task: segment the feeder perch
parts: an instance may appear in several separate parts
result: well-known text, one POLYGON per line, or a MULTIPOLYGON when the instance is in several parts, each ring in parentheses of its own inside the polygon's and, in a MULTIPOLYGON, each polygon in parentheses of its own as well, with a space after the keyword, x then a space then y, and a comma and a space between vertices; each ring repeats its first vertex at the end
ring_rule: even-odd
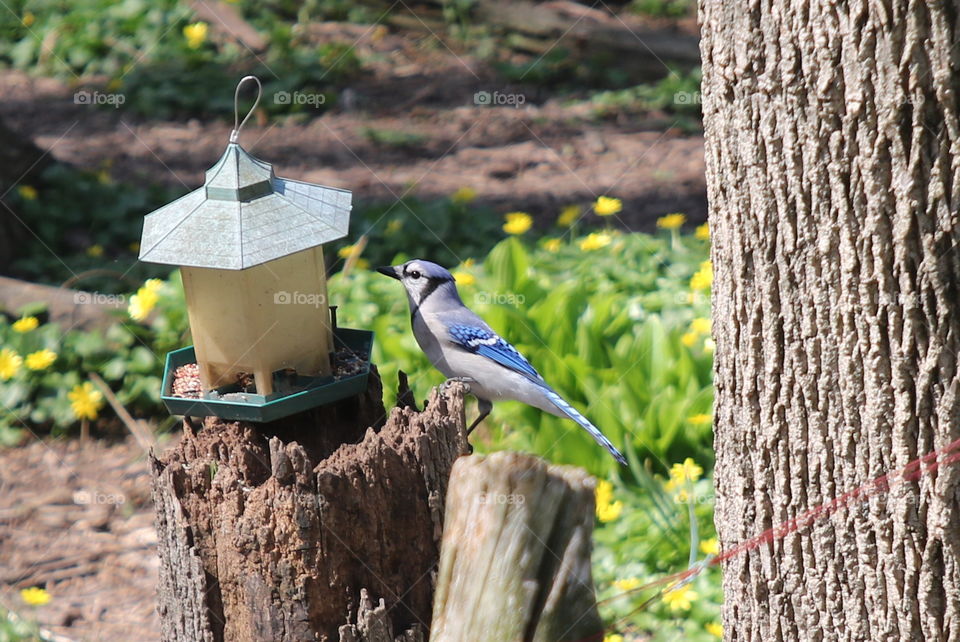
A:
MULTIPOLYGON (((206 174, 204 186, 145 216, 139 259, 143 261, 180 266, 194 346, 168 354, 162 396, 170 412, 195 416, 217 415, 225 418, 267 421, 354 394, 365 388, 373 333, 335 328, 328 304, 322 245, 347 235, 352 192, 278 177, 270 164, 249 155, 237 141, 240 129, 256 108, 256 103, 242 123, 235 126, 224 154, 206 174), (173 369, 192 362, 197 364, 203 393, 199 400, 172 395, 173 369), (339 377, 330 356, 346 349, 364 358, 359 372, 354 358, 351 373, 339 377)), ((238 83, 235 100, 244 81, 258 79, 248 76, 238 83)))

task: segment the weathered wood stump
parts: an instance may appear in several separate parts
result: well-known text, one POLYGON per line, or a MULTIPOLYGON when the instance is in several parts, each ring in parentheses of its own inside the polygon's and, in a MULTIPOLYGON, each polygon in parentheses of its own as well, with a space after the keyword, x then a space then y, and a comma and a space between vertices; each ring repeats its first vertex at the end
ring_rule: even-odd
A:
POLYGON ((548 465, 540 459, 514 453, 496 453, 486 457, 477 456, 459 459, 454 465, 447 497, 446 516, 431 631, 431 642, 483 641, 488 642, 598 642, 603 639, 602 623, 598 614, 591 570, 591 538, 594 519, 594 480, 581 469, 548 465))
POLYGON ((185 426, 182 441, 172 450, 152 459, 160 557, 159 607, 163 639, 170 642, 287 640, 362 641, 423 640, 430 621, 448 478, 454 460, 466 451, 463 386, 453 384, 445 394, 435 389, 423 413, 408 404, 394 409, 385 421, 379 377, 373 373, 364 395, 269 424, 253 424, 208 418, 199 432, 185 426))

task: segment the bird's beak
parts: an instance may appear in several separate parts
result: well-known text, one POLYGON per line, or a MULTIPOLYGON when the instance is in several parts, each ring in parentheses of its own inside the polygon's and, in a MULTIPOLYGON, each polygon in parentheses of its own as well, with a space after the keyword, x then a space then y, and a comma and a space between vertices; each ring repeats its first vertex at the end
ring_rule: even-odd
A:
POLYGON ((393 266, 382 266, 375 269, 380 273, 395 279, 400 280, 397 268, 393 266))

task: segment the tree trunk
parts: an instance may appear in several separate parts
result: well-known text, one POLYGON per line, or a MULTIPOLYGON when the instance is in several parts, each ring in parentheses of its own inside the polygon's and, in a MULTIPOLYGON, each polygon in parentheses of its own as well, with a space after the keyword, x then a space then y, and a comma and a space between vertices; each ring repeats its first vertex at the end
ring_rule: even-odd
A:
POLYGON ((594 482, 581 468, 550 466, 537 458, 513 453, 496 453, 486 457, 461 458, 455 465, 451 477, 431 638, 433 642, 496 641, 563 642, 601 642, 603 629, 597 608, 591 570, 591 539, 594 516, 594 482))
POLYGON ((369 389, 362 395, 262 426, 209 418, 198 433, 186 426, 180 445, 152 461, 161 565, 158 603, 164 641, 229 641, 292 640, 350 641, 423 640, 429 624, 448 477, 453 461, 465 451, 463 389, 458 384, 446 396, 435 389, 424 412, 408 407, 394 408, 385 424, 379 377, 371 373, 369 389))
MULTIPOLYGON (((701 0, 703 86, 708 190, 713 241, 718 533, 725 548, 949 443, 960 436, 960 285, 960 161, 958 12, 954 3, 912 0, 757 4, 743 0, 701 0)), ((955 465, 894 487, 892 491, 728 561, 724 574, 724 627, 732 640, 960 640, 960 467, 955 465)))

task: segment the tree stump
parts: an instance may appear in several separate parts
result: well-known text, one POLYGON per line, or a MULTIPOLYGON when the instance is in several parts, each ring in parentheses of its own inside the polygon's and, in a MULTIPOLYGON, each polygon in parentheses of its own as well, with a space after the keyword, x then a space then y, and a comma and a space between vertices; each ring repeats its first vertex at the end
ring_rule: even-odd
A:
POLYGON ((432 642, 496 641, 555 642, 598 642, 603 638, 602 623, 598 614, 591 570, 591 538, 594 519, 594 481, 582 469, 548 465, 540 459, 514 453, 496 453, 489 456, 462 458, 455 463, 450 481, 431 634, 432 642))
POLYGON ((451 465, 466 449, 463 388, 459 383, 433 392, 423 413, 408 404, 394 409, 385 423, 380 378, 371 372, 369 389, 362 395, 266 425, 207 418, 201 431, 193 431, 186 422, 180 445, 157 457, 151 455, 161 563, 158 606, 164 641, 248 641, 277 640, 364 641, 422 640, 428 627, 443 521, 444 502, 451 465))

